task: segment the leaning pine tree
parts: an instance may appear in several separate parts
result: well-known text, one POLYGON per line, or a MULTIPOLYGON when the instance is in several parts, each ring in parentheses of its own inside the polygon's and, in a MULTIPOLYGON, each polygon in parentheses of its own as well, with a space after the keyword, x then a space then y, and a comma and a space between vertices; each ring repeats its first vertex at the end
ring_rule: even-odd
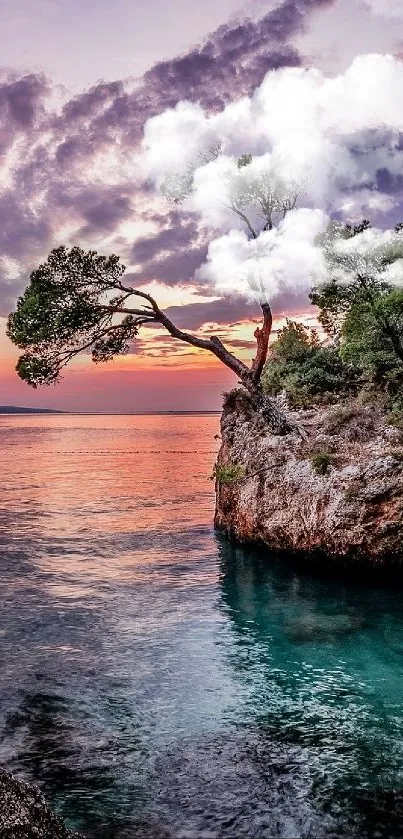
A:
POLYGON ((143 325, 156 324, 166 329, 172 337, 200 349, 211 352, 237 376, 250 395, 257 410, 262 411, 272 431, 283 435, 296 429, 273 401, 264 396, 260 380, 266 359, 271 327, 271 310, 263 304, 263 326, 255 331, 257 345, 255 358, 249 367, 230 352, 217 337, 202 338, 179 329, 160 308, 152 296, 123 282, 125 269, 117 255, 103 256, 93 251, 86 252, 78 247, 68 248, 61 246, 51 251, 46 261, 31 273, 29 285, 17 303, 16 311, 8 317, 7 335, 23 352, 17 363, 18 376, 33 387, 57 382, 64 367, 76 356, 82 353, 91 353, 94 362, 108 361, 117 355, 127 352, 143 325))

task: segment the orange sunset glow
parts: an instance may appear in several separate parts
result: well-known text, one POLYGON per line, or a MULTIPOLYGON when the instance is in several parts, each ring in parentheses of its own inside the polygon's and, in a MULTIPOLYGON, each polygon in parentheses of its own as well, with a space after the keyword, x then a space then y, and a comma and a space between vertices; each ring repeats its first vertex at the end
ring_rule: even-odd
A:
MULTIPOLYGON (((68 411, 135 412, 170 410, 220 410, 222 393, 237 384, 236 376, 211 354, 175 340, 160 329, 143 329, 139 338, 137 351, 116 357, 113 361, 95 365, 88 356, 83 355, 73 361, 58 385, 34 390, 18 378, 15 372, 15 366, 19 353, 6 336, 6 319, 0 319, 0 391, 3 395, 2 401, 12 404, 59 409, 68 411)), ((230 325, 206 324, 197 332, 204 338, 216 333, 229 349, 249 365, 256 349, 253 334, 260 321, 256 318, 230 325)), ((316 325, 314 314, 304 312, 289 314, 312 328, 316 325)), ((286 315, 274 319, 272 341, 286 322, 286 315)), ((169 293, 167 289, 165 298, 168 304, 169 293)), ((175 304, 178 296, 173 295, 175 304)))

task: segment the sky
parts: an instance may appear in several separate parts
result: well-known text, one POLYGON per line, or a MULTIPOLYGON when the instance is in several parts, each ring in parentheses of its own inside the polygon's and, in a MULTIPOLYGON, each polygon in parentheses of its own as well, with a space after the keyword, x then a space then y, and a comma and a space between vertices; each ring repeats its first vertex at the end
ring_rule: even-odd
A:
MULTIPOLYGON (((124 0, 3 0, 0 11, 1 57, 0 88, 0 403, 89 411, 215 410, 220 408, 222 392, 237 384, 235 376, 211 356, 176 342, 158 330, 144 330, 130 353, 102 366, 92 365, 87 355, 77 359, 58 386, 33 390, 17 378, 14 368, 18 352, 5 335, 6 318, 28 282, 29 275, 54 246, 72 244, 120 255, 135 286, 152 292, 179 327, 205 335, 216 334, 246 361, 253 359, 253 333, 259 318, 259 307, 235 281, 220 282, 217 273, 239 255, 241 231, 233 230, 227 219, 212 216, 212 205, 203 200, 209 172, 199 171, 199 206, 180 206, 167 201, 159 188, 161 163, 169 166, 168 131, 180 132, 174 146, 185 158, 190 141, 183 113, 198 117, 197 143, 212 132, 227 144, 228 153, 237 153, 248 143, 258 154, 287 152, 287 160, 296 160, 298 148, 310 162, 307 211, 297 219, 312 231, 313 212, 354 220, 368 214, 381 229, 403 218, 403 95, 403 3, 399 0, 257 0, 241 5, 235 0, 153 0, 147 3, 124 0)), ((273 297, 276 330, 289 316, 315 323, 306 287, 286 263, 294 284, 281 282, 273 297)))

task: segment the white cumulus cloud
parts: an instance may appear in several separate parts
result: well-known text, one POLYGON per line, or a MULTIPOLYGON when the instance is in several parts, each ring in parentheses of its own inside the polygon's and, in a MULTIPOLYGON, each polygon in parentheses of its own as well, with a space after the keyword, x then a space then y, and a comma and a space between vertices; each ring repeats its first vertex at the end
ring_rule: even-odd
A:
POLYGON ((355 221, 365 216, 378 220, 395 210, 403 196, 402 166, 403 158, 403 63, 391 55, 370 54, 357 57, 343 74, 331 77, 316 69, 286 68, 270 72, 253 94, 227 106, 219 114, 207 115, 198 104, 184 102, 147 121, 144 133, 142 163, 144 173, 174 198, 185 199, 185 208, 198 213, 204 223, 221 234, 210 245, 207 263, 199 271, 199 278, 208 279, 222 292, 253 290, 260 295, 262 282, 267 294, 273 296, 286 288, 308 288, 320 265, 320 255, 314 241, 326 215, 355 221), (276 224, 281 220, 281 202, 298 193, 298 211, 291 211, 275 230, 264 230, 261 187, 267 199, 271 182, 280 200, 274 214, 276 224), (240 169, 236 161, 243 154, 252 155, 252 161, 240 169), (257 236, 248 231, 242 212, 247 216, 257 236))
POLYGON ((167 172, 183 174, 191 167, 197 172, 197 182, 200 187, 206 178, 199 173, 204 164, 199 155, 220 141, 223 155, 233 158, 248 151, 255 157, 270 155, 272 168, 284 171, 308 184, 307 197, 315 206, 328 207, 347 190, 369 188, 379 192, 375 176, 378 170, 386 167, 392 171, 401 171, 402 153, 400 134, 403 130, 403 63, 392 56, 372 54, 356 58, 344 73, 330 79, 316 69, 288 68, 270 72, 251 97, 230 105, 217 115, 207 116, 198 104, 181 103, 145 123, 143 166, 159 188, 167 172))
POLYGON ((266 296, 272 301, 284 291, 308 291, 312 284, 323 278, 325 270, 323 251, 315 245, 318 235, 326 228, 327 218, 321 211, 303 208, 290 211, 282 222, 273 230, 261 232, 257 239, 249 239, 244 231, 232 230, 211 242, 208 251, 207 261, 196 273, 196 279, 211 282, 222 295, 232 295, 236 292, 263 302, 266 296))
POLYGON ((327 265, 325 276, 332 276, 338 283, 347 283, 359 275, 370 279, 382 277, 385 281, 401 286, 403 282, 403 231, 385 230, 377 228, 370 228, 364 231, 359 235, 348 238, 338 235, 337 228, 332 230, 331 226, 323 237, 324 249, 327 265))

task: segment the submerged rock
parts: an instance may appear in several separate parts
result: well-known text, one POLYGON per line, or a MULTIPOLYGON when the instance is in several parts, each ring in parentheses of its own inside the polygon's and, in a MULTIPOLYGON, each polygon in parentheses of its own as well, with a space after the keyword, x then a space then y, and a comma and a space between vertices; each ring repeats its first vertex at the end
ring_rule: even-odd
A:
POLYGON ((385 416, 373 406, 341 405, 309 411, 294 412, 292 418, 303 429, 303 435, 272 435, 262 416, 254 410, 246 393, 239 390, 230 393, 225 400, 221 424, 222 442, 217 462, 215 525, 241 542, 261 544, 276 552, 286 551, 312 561, 336 560, 353 568, 363 563, 370 568, 403 572, 403 433, 387 424, 385 416))
POLYGON ((3 770, 0 770, 0 836, 6 839, 80 839, 79 834, 68 832, 61 819, 50 810, 42 794, 37 787, 24 782, 3 770))

